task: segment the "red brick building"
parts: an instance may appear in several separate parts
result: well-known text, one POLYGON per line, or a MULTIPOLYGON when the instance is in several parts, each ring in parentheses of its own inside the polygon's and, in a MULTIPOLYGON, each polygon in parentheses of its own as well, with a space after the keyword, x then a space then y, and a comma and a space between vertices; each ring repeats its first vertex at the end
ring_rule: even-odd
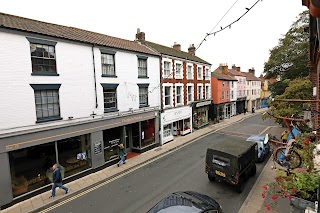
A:
POLYGON ((193 44, 188 48, 188 52, 181 51, 181 45, 175 43, 172 47, 168 47, 145 40, 145 33, 138 30, 136 36, 136 40, 156 51, 160 54, 160 80, 159 84, 161 88, 161 136, 161 144, 165 143, 174 139, 174 136, 180 135, 184 135, 191 132, 193 128, 199 128, 208 124, 208 116, 209 106, 211 103, 211 87, 210 82, 211 64, 195 55, 195 48, 193 44))

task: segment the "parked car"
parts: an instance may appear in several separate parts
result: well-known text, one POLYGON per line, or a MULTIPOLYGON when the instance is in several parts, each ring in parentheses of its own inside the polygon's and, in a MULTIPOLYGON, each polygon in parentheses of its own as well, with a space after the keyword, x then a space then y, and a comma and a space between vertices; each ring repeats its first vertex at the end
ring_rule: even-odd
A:
POLYGON ((148 213, 201 213, 199 212, 208 213, 222 213, 222 209, 220 205, 212 198, 206 195, 197 192, 189 191, 185 191, 181 192, 175 192, 170 194, 163 199, 148 211, 148 213))
POLYGON ((208 179, 211 181, 222 181, 235 186, 236 191, 240 193, 243 191, 244 186, 245 182, 250 176, 254 176, 256 173, 256 167, 255 163, 257 158, 257 151, 258 147, 256 143, 251 142, 242 140, 232 140, 230 141, 222 141, 214 142, 211 147, 207 149, 206 158, 206 162, 205 171, 208 175, 208 179))
POLYGON ((265 136, 261 135, 252 135, 246 139, 249 141, 257 143, 258 147, 258 154, 257 161, 260 162, 264 162, 265 158, 266 159, 268 155, 269 157, 270 149, 270 145, 268 141, 265 141, 265 136), (260 155, 259 152, 260 149, 263 150, 261 153, 260 155))

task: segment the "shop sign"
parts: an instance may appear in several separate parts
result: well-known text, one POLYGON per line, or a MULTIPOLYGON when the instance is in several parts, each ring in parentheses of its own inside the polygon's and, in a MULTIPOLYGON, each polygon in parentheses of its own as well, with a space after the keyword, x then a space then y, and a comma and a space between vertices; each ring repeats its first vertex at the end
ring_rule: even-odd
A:
POLYGON ((200 102, 196 104, 196 108, 197 107, 205 106, 211 104, 211 101, 203 101, 205 102, 200 102))
POLYGON ((110 141, 109 142, 109 143, 111 146, 119 144, 120 140, 121 139, 115 139, 110 141))
POLYGON ((168 123, 183 119, 190 118, 192 114, 192 108, 190 107, 183 107, 176 109, 166 110, 162 115, 162 119, 164 123, 168 123))
POLYGON ((96 154, 97 155, 102 153, 102 144, 100 140, 99 142, 95 142, 94 145, 94 154, 96 154))

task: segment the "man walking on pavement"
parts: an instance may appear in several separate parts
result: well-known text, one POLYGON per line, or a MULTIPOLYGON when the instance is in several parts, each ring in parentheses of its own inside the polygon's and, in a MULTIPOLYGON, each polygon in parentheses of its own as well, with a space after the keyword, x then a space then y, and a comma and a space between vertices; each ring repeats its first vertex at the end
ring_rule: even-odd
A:
POLYGON ((126 151, 125 153, 125 148, 123 144, 124 143, 121 143, 117 146, 119 146, 119 152, 120 160, 117 164, 118 168, 122 162, 124 164, 126 163, 125 160, 126 160, 125 157, 126 151))
POLYGON ((54 164, 52 168, 53 170, 53 180, 52 191, 52 195, 48 198, 52 198, 55 197, 56 193, 56 187, 58 187, 64 190, 65 190, 66 195, 69 191, 69 188, 66 187, 62 185, 62 177, 60 169, 57 164, 54 164))

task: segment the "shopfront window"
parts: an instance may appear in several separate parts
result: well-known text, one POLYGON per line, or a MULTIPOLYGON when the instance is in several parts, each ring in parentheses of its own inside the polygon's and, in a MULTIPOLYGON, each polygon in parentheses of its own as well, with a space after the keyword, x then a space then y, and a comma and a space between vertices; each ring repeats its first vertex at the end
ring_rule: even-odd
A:
POLYGON ((149 145, 154 143, 155 141, 155 123, 154 119, 149 119, 151 120, 142 121, 141 124, 141 148, 149 145))
POLYGON ((194 118, 194 127, 198 128, 204 125, 208 124, 208 107, 202 107, 198 108, 195 108, 194 111, 193 120, 194 118))
POLYGON ((137 123, 132 124, 132 144, 134 148, 140 148, 140 129, 139 124, 140 124, 139 122, 137 123))
POLYGON ((122 132, 122 127, 118 127, 110 129, 104 130, 103 131, 104 151, 105 160, 106 162, 112 160, 113 160, 116 158, 118 158, 119 152, 118 145, 120 144, 122 132))
POLYGON ((42 187, 51 183, 48 173, 49 173, 53 164, 56 163, 56 159, 55 142, 45 144, 14 151, 9 152, 9 156, 11 177, 11 182, 13 197, 15 197, 42 187))
POLYGON ((74 137, 57 141, 60 168, 62 173, 64 173, 64 177, 68 177, 71 176, 88 169, 91 167, 91 151, 90 140, 89 135, 83 135, 75 137, 74 137))
POLYGON ((164 138, 168 137, 172 135, 172 127, 171 126, 173 125, 169 124, 167 125, 165 125, 163 131, 163 136, 164 138))

